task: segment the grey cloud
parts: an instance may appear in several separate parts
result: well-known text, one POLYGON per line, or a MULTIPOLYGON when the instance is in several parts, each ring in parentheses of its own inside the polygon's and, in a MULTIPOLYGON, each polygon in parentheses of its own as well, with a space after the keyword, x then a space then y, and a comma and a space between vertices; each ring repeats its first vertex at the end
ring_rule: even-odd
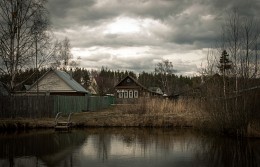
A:
POLYGON ((100 62, 104 60, 105 59, 106 60, 112 58, 112 55, 111 55, 107 53, 101 53, 99 54, 94 54, 87 57, 85 57, 81 60, 85 61, 89 61, 100 62))
MULTIPOLYGON (((95 55, 98 61, 93 61, 93 59, 85 58, 82 65, 86 65, 86 66, 90 67, 91 65, 96 68, 100 68, 104 66, 110 69, 129 70, 139 73, 143 71, 149 72, 153 72, 155 67, 155 64, 159 61, 157 57, 150 56, 141 58, 133 58, 129 57, 126 62, 126 60, 119 57, 115 55, 111 55, 107 57, 101 57, 104 55, 100 54, 102 55, 95 55)), ((192 70, 192 73, 196 73, 198 70, 197 66, 193 63, 191 62, 183 61, 180 59, 178 59, 174 61, 173 62, 174 69, 178 72, 175 74, 183 75, 185 74, 190 75, 192 70)))
POLYGON ((71 24, 82 25, 86 24, 90 26, 92 25, 94 26, 99 23, 121 15, 126 15, 134 17, 150 18, 164 20, 172 16, 175 16, 195 5, 201 6, 201 13, 207 12, 213 14, 222 15, 225 11, 230 10, 235 7, 239 8, 241 14, 250 15, 255 15, 259 14, 259 10, 260 5, 258 0, 232 0, 228 1, 224 0, 170 0, 172 1, 166 0, 123 0, 110 0, 103 4, 98 6, 98 2, 102 2, 104 1, 86 0, 50 0, 49 3, 49 10, 54 24, 61 25, 64 27, 69 27, 71 24))
POLYGON ((82 25, 86 24, 95 26, 96 24, 121 15, 126 15, 134 17, 139 17, 148 18, 146 17, 157 19, 162 19, 166 18, 171 15, 175 15, 181 12, 185 9, 188 4, 188 1, 182 1, 176 0, 172 1, 160 0, 162 1, 152 0, 145 1, 135 0, 130 0, 126 1, 114 0, 107 1, 104 5, 98 6, 97 1, 91 0, 86 1, 80 0, 73 1, 69 0, 53 0, 49 2, 48 8, 49 8, 53 23, 58 25, 53 27, 58 28, 59 26, 68 27, 72 24, 77 24, 82 25))
MULTIPOLYGON (((107 35, 102 33, 102 29, 100 30, 96 30, 95 34, 91 31, 83 31, 75 29, 75 31, 69 33, 65 31, 60 34, 66 34, 66 36, 68 36, 71 41, 73 46, 76 46, 80 48, 95 46, 119 48, 127 46, 131 47, 138 46, 160 46, 164 41, 165 40, 161 37, 154 35, 149 36, 149 35, 143 33, 129 34, 107 34, 107 35)), ((64 38, 62 35, 61 39, 64 38)))
MULTIPOLYGON (((89 48, 93 46, 104 48, 110 48, 116 50, 125 47, 149 47, 154 49, 139 54, 141 59, 130 58, 126 60, 110 53, 96 53, 89 57, 83 58, 84 63, 89 62, 88 66, 99 66, 97 62, 105 66, 121 69, 125 68, 132 69, 139 71, 152 69, 151 62, 161 59, 174 53, 189 52, 205 48, 209 48, 215 45, 221 26, 221 22, 225 21, 227 17, 227 11, 231 11, 237 6, 239 14, 247 16, 254 16, 259 18, 260 14, 260 1, 258 0, 162 0, 50 0, 48 6, 55 34, 61 37, 68 36, 71 41, 73 47, 80 48, 89 48), (127 17, 143 21, 148 18, 159 24, 152 24, 147 27, 143 27, 142 31, 130 34, 104 33, 105 27, 119 17, 127 17), (147 58, 143 54, 149 55, 147 58)), ((195 64, 184 61, 176 64, 177 69, 186 73, 197 70, 195 64)))
POLYGON ((209 3, 212 3, 212 7, 211 8, 217 10, 225 12, 225 10, 231 10, 235 8, 239 9, 239 11, 241 15, 252 16, 257 16, 255 15, 259 14, 259 10, 260 4, 259 0, 228 0, 230 1, 222 0, 212 0, 214 1, 209 0, 209 3))
POLYGON ((141 57, 132 57, 130 56, 126 58, 125 57, 121 57, 117 55, 109 54, 105 53, 101 53, 99 54, 91 55, 86 57, 82 59, 82 65, 86 64, 91 65, 89 64, 96 65, 94 66, 100 68, 103 66, 107 67, 111 69, 129 70, 137 72, 148 71, 153 71, 155 66, 155 61, 156 63, 157 56, 152 55, 141 57))
POLYGON ((51 18, 51 20, 55 29, 61 29, 69 27, 76 24, 78 25, 82 25, 82 22, 84 22, 84 15, 88 13, 86 12, 91 9, 91 7, 95 4, 95 0, 50 0, 48 3, 47 7, 49 11, 51 18))

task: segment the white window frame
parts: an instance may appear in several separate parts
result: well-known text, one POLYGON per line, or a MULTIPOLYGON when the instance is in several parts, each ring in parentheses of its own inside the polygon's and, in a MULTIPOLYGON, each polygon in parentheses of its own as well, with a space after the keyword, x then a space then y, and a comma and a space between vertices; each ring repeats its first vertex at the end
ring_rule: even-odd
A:
POLYGON ((133 90, 129 90, 129 98, 133 98, 133 90))
POLYGON ((118 93, 118 98, 123 98, 123 93, 124 92, 120 91, 118 93))
POLYGON ((138 90, 134 90, 134 98, 138 98, 138 92, 139 94, 138 90))
POLYGON ((128 91, 126 90, 124 90, 124 98, 128 98, 128 91))

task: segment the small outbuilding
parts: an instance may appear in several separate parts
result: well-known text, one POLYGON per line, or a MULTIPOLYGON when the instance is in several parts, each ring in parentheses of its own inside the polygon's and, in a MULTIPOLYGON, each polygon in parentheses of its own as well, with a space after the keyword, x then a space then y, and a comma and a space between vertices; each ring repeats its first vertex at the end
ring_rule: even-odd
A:
POLYGON ((149 87, 149 89, 148 89, 152 94, 154 96, 163 96, 163 91, 158 87, 149 87))

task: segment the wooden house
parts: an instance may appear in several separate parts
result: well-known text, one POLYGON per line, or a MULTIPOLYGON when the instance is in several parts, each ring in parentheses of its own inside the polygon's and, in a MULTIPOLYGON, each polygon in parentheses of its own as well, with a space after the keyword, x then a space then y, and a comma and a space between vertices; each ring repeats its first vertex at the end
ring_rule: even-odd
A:
POLYGON ((151 92, 145 87, 132 77, 130 76, 126 76, 126 77, 117 84, 116 83, 115 90, 115 95, 117 103, 122 103, 119 101, 133 101, 139 98, 144 97, 149 97, 151 96, 151 92))
POLYGON ((88 91, 72 78, 73 77, 64 71, 54 69, 50 69, 36 82, 32 85, 29 88, 26 92, 27 95, 37 95, 35 94, 42 95, 57 95, 76 96, 84 96, 91 93, 88 92, 88 91))

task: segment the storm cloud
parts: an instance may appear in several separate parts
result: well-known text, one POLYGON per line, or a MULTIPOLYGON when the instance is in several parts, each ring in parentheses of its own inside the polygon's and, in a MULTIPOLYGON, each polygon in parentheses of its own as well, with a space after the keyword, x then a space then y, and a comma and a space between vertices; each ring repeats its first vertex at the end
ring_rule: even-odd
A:
POLYGON ((72 52, 75 57, 81 56, 81 66, 87 68, 93 68, 97 69, 103 66, 113 69, 128 70, 132 70, 137 72, 148 71, 153 71, 156 63, 164 59, 169 59, 173 64, 178 73, 188 75, 196 74, 200 67, 201 62, 204 60, 207 53, 207 49, 215 45, 217 39, 220 33, 221 23, 226 19, 228 11, 238 8, 239 14, 256 18, 260 16, 260 0, 229 0, 231 1, 218 0, 118 0, 49 0, 48 5, 54 34, 62 40, 65 36, 70 39, 72 46, 72 52))

